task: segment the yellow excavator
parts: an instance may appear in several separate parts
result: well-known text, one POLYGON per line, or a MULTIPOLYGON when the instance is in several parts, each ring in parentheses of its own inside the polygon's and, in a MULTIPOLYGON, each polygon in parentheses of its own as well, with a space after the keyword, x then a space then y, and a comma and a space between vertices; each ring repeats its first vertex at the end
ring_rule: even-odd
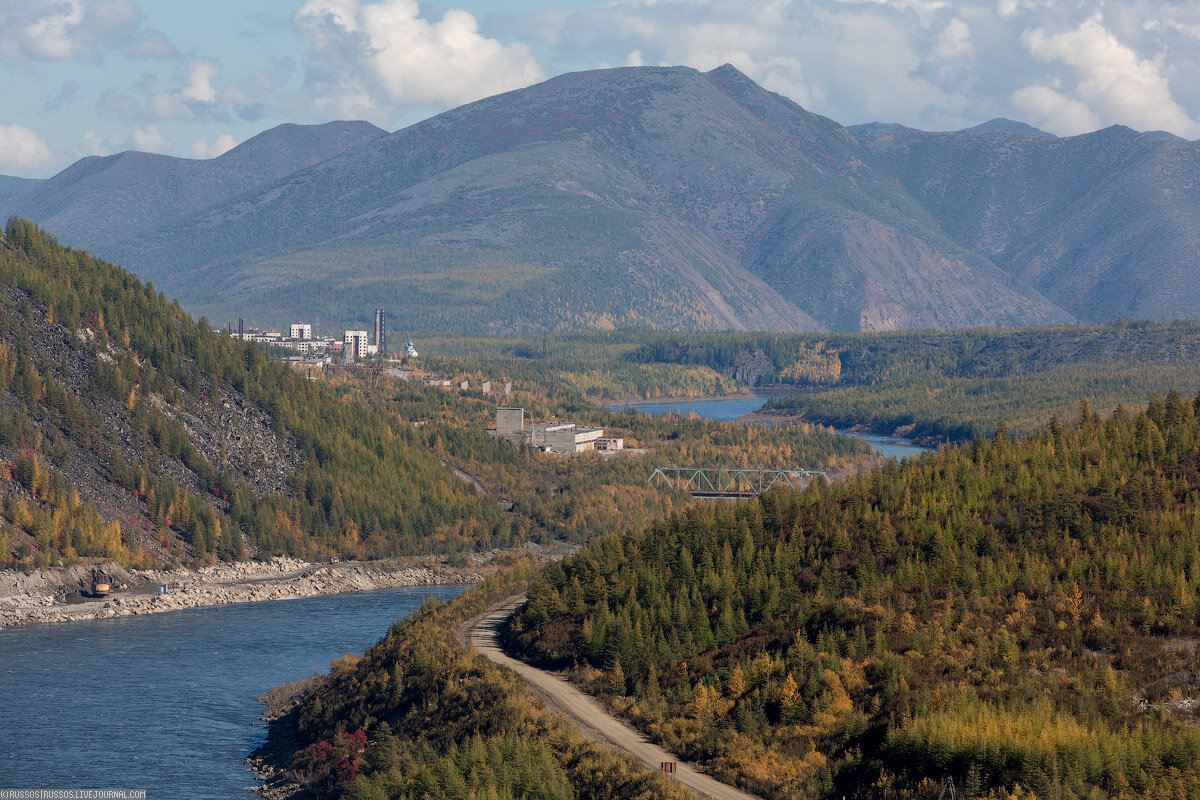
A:
POLYGON ((106 577, 94 573, 91 585, 91 593, 93 597, 100 598, 107 597, 111 590, 111 585, 106 577))

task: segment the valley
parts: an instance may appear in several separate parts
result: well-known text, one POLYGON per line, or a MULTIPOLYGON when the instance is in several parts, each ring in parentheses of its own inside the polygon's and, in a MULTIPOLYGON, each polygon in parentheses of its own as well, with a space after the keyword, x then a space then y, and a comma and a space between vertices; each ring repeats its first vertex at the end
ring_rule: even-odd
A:
POLYGON ((131 152, 84 159, 47 180, 0 179, 0 331, 0 665, 14 694, 0 720, 17 741, 0 755, 0 772, 49 780, 163 776, 167 794, 222 797, 249 787, 271 798, 627 800, 692 797, 931 800, 949 791, 972 800, 1155 800, 1200 794, 1200 323, 1195 322, 1198 143, 1117 126, 1065 138, 1005 120, 941 134, 881 123, 843 127, 724 67, 630 67, 573 73, 470 103, 391 133, 365 121, 276 126, 209 160, 131 152), (804 485, 700 492, 652 476, 695 469, 805 474, 804 485), (108 735, 46 740, 64 726, 108 735), (308 353, 320 327, 347 332, 308 353))

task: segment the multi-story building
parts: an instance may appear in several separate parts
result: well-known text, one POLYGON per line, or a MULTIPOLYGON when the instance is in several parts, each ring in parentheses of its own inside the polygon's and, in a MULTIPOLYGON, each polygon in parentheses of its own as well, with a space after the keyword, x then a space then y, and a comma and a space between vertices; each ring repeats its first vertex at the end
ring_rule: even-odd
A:
POLYGON ((290 329, 289 338, 296 340, 310 340, 313 338, 312 325, 304 323, 292 323, 290 329))
POLYGON ((349 360, 354 361, 363 358, 372 352, 372 348, 370 348, 368 331, 363 330, 348 330, 344 332, 343 344, 344 348, 349 348, 349 360))

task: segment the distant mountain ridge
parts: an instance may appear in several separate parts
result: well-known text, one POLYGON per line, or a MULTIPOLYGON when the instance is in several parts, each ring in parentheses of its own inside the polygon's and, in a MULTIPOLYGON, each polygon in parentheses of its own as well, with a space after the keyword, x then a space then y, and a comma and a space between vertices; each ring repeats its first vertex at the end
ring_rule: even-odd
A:
POLYGON ((967 131, 986 132, 1000 132, 1049 138, 1057 138, 1052 134, 1022 122, 1001 118, 995 118, 982 124, 966 129, 967 131))
POLYGON ((5 175, 0 175, 0 198, 10 195, 20 194, 31 190, 42 182, 40 179, 34 179, 22 178, 5 175))
MULTIPOLYGON (((64 239, 119 261, 214 321, 246 316, 279 324, 294 316, 363 323, 375 306, 389 307, 398 328, 510 331, 622 326, 783 331, 1005 326, 1144 316, 1165 319, 1195 314, 1200 288, 1191 259, 1200 217, 1191 181, 1200 179, 1197 144, 1119 129, 1063 139, 1010 120, 997 119, 965 131, 937 134, 882 123, 846 128, 761 88, 728 64, 706 74, 687 68, 638 67, 575 73, 466 105, 391 134, 360 129, 305 164, 286 159, 237 184, 207 176, 191 190, 192 175, 144 154, 122 154, 105 163, 106 186, 127 187, 94 199, 86 159, 22 197, 17 208, 64 239), (163 189, 165 173, 178 176, 182 190, 163 189)), ((229 152, 250 169, 274 153, 267 140, 229 152)))
POLYGON ((36 183, 19 196, 0 199, 0 209, 5 215, 17 212, 44 225, 65 241, 93 247, 120 237, 122 231, 134 230, 163 222, 281 178, 387 133, 368 122, 333 122, 320 125, 281 124, 212 159, 187 159, 129 150, 112 156, 84 158, 46 181, 36 183))
POLYGON ((1081 320, 1103 322, 1118 317, 1168 320, 1195 316, 1200 308, 1200 271, 1194 257, 1200 244, 1200 144, 1143 134, 1119 125, 1086 135, 1051 139, 1002 133, 984 136, 914 132, 867 134, 862 140, 894 178, 937 219, 942 229, 959 244, 988 258, 1022 285, 1031 286, 1081 320))

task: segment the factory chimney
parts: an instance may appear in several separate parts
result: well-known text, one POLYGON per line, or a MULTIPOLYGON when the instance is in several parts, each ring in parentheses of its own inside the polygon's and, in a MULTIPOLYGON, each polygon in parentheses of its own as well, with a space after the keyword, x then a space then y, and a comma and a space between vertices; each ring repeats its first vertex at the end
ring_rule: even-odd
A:
POLYGON ((386 356, 386 317, 384 309, 380 308, 375 310, 375 343, 377 347, 377 353, 382 357, 386 356))

